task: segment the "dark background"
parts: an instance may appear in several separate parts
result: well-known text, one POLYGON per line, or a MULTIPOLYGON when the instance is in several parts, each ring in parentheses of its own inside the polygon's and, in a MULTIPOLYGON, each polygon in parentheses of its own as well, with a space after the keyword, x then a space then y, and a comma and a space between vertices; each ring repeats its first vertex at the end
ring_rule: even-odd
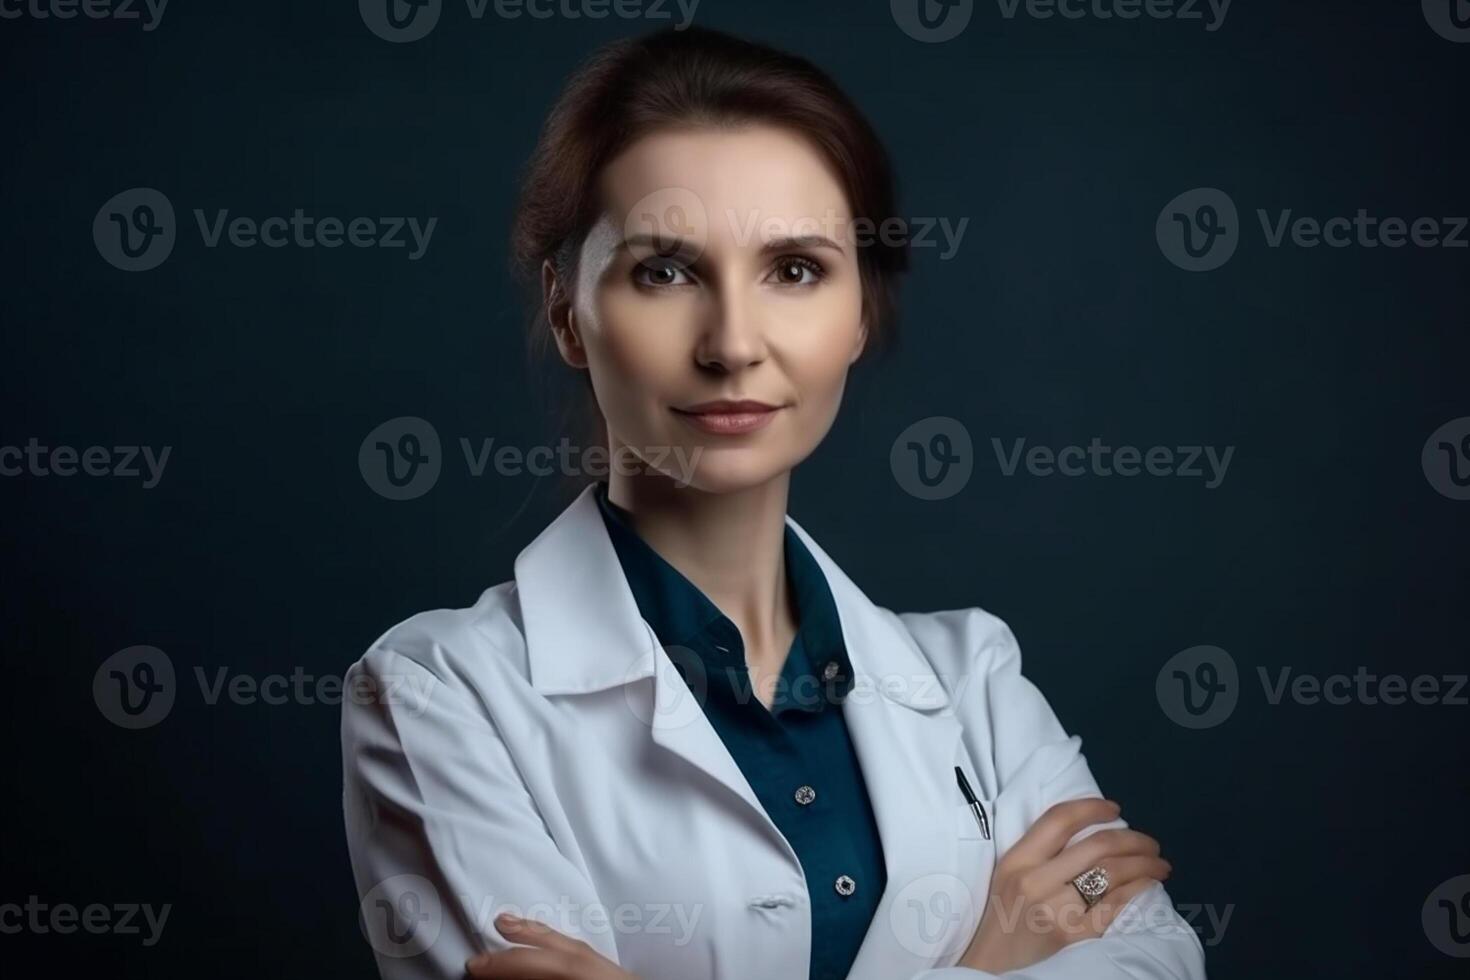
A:
MULTIPOLYGON (((1467 249, 1267 248, 1254 211, 1440 218, 1470 213, 1466 176, 1470 48, 1432 32, 1418 3, 1236 0, 1218 31, 1199 21, 1005 18, 987 1, 956 40, 921 44, 897 28, 886 2, 761 3, 705 0, 694 19, 801 52, 834 74, 868 112, 896 158, 905 214, 971 219, 957 256, 917 249, 895 353, 861 367, 834 433, 797 475, 790 511, 878 603, 903 611, 979 605, 1008 620, 1021 640, 1026 669, 1084 745, 1099 783, 1174 859, 1173 898, 1232 916, 1207 955, 1212 977, 1461 977, 1465 966, 1433 947, 1419 916, 1433 889, 1469 871, 1466 706, 1269 703, 1256 672, 1465 674, 1469 504, 1436 492, 1420 465, 1421 446, 1440 424, 1467 415, 1467 249), (1095 436, 1110 444, 1236 446, 1226 479, 1001 476, 989 440, 1084 446, 1095 436), (1164 203, 1195 186, 1225 189, 1241 210, 1240 249, 1221 269, 1191 274, 1165 260, 1153 229, 1164 203), (893 439, 909 424, 936 414, 961 420, 975 441, 975 473, 962 493, 930 503, 902 491, 888 465, 893 439), (1154 682, 1171 655, 1202 643, 1223 647, 1240 667, 1239 705, 1222 725, 1191 731, 1168 720, 1154 682)), ((531 446, 556 439, 558 406, 526 363, 522 305, 504 269, 515 178, 562 78, 601 41, 665 25, 647 20, 475 20, 454 0, 426 39, 394 45, 371 34, 352 3, 172 2, 154 32, 133 21, 2 19, 1 445, 172 446, 162 481, 30 474, 0 478, 7 775, 0 902, 173 904, 160 944, 144 949, 136 935, 0 935, 4 962, 125 977, 374 975, 342 839, 337 706, 204 703, 193 673, 339 675, 387 626, 423 608, 469 605, 568 500, 560 480, 469 475, 457 439, 531 446), (429 250, 203 247, 191 210, 266 217, 302 208, 314 216, 437 216, 429 250), (356 463, 360 442, 380 422, 411 414, 431 421, 444 443, 444 474, 424 497, 393 502, 370 490, 356 463), (179 239, 169 260, 148 272, 124 273, 102 259, 90 228, 103 202, 131 187, 159 188, 177 209, 179 239), (140 643, 166 650, 180 678, 177 702, 164 722, 139 732, 112 725, 93 700, 92 676, 111 653, 140 643)))

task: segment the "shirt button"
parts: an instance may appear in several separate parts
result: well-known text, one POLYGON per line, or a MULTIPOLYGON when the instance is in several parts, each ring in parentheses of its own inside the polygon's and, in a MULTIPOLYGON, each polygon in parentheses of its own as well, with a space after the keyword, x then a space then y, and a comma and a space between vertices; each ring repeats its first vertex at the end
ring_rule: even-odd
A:
POLYGON ((844 897, 852 896, 856 889, 856 883, 854 879, 847 875, 841 875, 836 880, 834 884, 835 889, 838 894, 844 897))
POLYGON ((796 803, 802 806, 806 806, 812 803, 816 797, 816 792, 813 787, 806 785, 802 785, 795 790, 794 797, 796 803))
POLYGON ((826 664, 823 670, 822 675, 824 681, 831 681, 837 677, 840 669, 838 664, 834 661, 826 664))

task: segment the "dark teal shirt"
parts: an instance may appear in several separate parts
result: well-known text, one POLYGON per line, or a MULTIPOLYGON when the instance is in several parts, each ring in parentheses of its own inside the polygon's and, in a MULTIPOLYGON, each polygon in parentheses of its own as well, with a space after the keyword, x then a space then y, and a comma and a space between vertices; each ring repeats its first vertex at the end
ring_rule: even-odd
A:
POLYGON ((769 712, 754 693, 738 628, 690 581, 649 546, 632 527, 628 514, 608 499, 606 481, 599 481, 596 497, 613 544, 640 611, 694 692, 705 688, 704 711, 766 811, 799 857, 812 905, 811 980, 841 980, 847 976, 887 883, 882 848, 858 759, 843 717, 842 702, 854 684, 834 599, 817 562, 790 527, 785 528, 784 557, 798 627, 769 712))

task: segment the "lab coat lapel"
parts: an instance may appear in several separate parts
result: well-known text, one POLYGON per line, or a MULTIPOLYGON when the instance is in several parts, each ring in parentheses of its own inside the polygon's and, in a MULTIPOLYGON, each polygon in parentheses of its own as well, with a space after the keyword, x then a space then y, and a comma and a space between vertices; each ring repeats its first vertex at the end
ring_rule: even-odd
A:
POLYGON ((857 753, 882 842, 887 883, 848 980, 893 980, 932 966, 959 941, 958 928, 970 914, 974 884, 957 879, 958 840, 955 822, 956 806, 962 802, 953 769, 962 731, 945 689, 910 636, 884 611, 877 608, 797 524, 796 528, 819 562, 835 597, 854 674, 854 686, 844 703, 844 716, 857 753))
MULTIPOLYGON (((707 691, 700 672, 692 672, 690 678, 693 688, 681 676, 666 653, 660 648, 658 653, 651 735, 655 743, 686 761, 745 802, 793 861, 798 859, 765 811, 757 796, 703 710, 703 704, 707 691)), ((650 629, 649 634, 656 646, 658 641, 650 629)))
POLYGON ((532 685, 545 695, 585 694, 622 685, 630 718, 648 729, 652 742, 689 763, 752 810, 794 864, 798 859, 767 813, 702 709, 706 689, 697 670, 686 683, 638 609, 589 485, 516 559, 515 571, 532 685))

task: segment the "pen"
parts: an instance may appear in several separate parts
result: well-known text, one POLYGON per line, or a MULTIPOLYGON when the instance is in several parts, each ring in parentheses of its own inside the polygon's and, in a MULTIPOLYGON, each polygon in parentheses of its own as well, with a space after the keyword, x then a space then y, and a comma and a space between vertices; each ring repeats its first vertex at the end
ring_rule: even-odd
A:
POLYGON ((991 833, 987 816, 983 807, 971 788, 961 768, 956 765, 955 770, 959 787, 976 818, 981 830, 982 836, 987 840, 991 839, 991 833))

